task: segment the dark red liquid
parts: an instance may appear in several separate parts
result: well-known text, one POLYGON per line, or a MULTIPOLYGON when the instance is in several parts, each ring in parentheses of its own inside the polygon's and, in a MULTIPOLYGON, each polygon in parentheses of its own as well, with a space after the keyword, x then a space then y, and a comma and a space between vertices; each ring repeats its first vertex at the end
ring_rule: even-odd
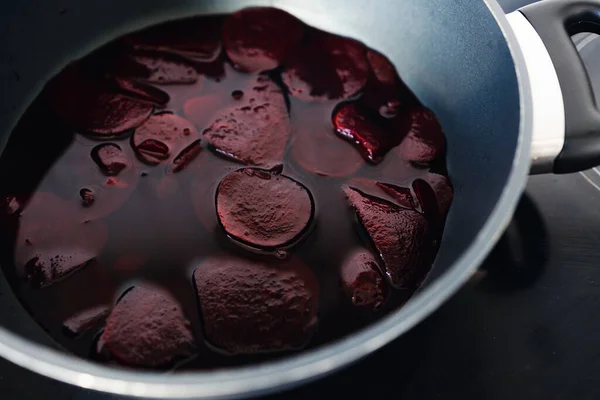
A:
POLYGON ((1 266, 24 305, 57 342, 76 354, 104 362, 145 368, 210 369, 281 357, 299 349, 321 345, 351 333, 403 305, 420 284, 432 264, 452 195, 445 168, 445 141, 437 120, 408 90, 385 57, 352 40, 320 32, 274 9, 251 9, 229 16, 200 17, 171 22, 124 37, 71 64, 49 83, 19 122, 0 160, 4 206, 1 266), (219 185, 227 175, 243 167, 252 167, 225 181, 229 186, 219 185))

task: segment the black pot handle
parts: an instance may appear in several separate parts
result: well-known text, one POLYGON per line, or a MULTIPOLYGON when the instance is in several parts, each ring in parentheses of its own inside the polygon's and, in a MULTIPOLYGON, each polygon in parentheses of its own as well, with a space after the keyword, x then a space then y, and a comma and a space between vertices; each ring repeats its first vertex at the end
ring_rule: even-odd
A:
POLYGON ((563 95, 565 116, 565 139, 563 149, 554 161, 553 173, 568 173, 588 169, 600 164, 600 112, 597 106, 590 80, 584 65, 571 39, 572 35, 584 32, 600 34, 600 0, 546 0, 521 8, 520 11, 535 29, 542 40, 553 62, 563 95))

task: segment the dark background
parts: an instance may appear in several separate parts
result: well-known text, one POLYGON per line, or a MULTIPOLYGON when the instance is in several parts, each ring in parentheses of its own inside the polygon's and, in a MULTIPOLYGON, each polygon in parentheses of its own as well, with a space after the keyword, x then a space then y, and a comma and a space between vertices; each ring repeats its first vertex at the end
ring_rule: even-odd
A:
MULTIPOLYGON (((437 312, 403 337, 353 366, 316 383, 269 398, 275 400, 286 398, 388 398, 421 399, 453 398, 518 399, 600 399, 600 315, 600 190, 588 182, 600 183, 600 175, 592 171, 585 174, 532 177, 512 223, 494 251, 466 286, 437 312)), ((39 376, 0 359, 0 399, 15 400, 46 398, 73 400, 105 400, 118 398, 71 387, 39 376)), ((591 43, 583 53, 600 72, 600 44, 591 43)), ((507 12, 530 2, 525 0, 500 0, 507 12)), ((600 74, 595 78, 593 68, 589 68, 594 84, 600 87, 600 74)))

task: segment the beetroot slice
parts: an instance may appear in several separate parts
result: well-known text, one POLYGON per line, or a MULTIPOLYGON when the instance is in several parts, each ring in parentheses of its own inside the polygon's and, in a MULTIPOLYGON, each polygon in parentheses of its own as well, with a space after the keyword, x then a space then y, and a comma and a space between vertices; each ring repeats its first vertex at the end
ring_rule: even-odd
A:
POLYGON ((438 174, 432 173, 428 173, 422 178, 432 189, 435 194, 435 196, 440 214, 444 217, 448 212, 452 202, 453 198, 453 190, 451 185, 447 177, 438 174))
POLYGON ((228 174, 220 183, 217 189, 216 201, 217 215, 223 228, 229 236, 245 244, 259 248, 268 249, 286 246, 298 241, 309 225, 314 215, 314 202, 312 196, 306 187, 290 178, 264 170, 252 168, 244 168, 228 174))
POLYGON ((178 172, 182 170, 198 156, 201 150, 201 143, 199 139, 195 141, 181 151, 174 159, 172 169, 173 172, 178 172))
POLYGON ((367 81, 369 70, 365 47, 360 43, 351 39, 322 32, 314 32, 307 44, 299 48, 287 57, 282 76, 284 82, 292 96, 305 101, 322 100, 333 100, 349 98, 361 90, 367 81))
POLYGON ((445 137, 441 126, 434 113, 426 108, 422 107, 412 107, 402 117, 407 119, 410 127, 410 130, 402 142, 399 148, 401 154, 406 160, 418 163, 429 163, 433 161, 444 153, 446 148, 445 137))
POLYGON ((170 97, 167 93, 156 87, 142 82, 116 77, 115 81, 119 89, 123 94, 142 101, 146 101, 155 104, 156 106, 163 107, 169 103, 170 97))
POLYGON ((397 82, 398 76, 395 68, 392 64, 387 57, 376 51, 370 49, 366 51, 366 56, 374 78, 378 82, 384 85, 388 85, 392 86, 397 82))
POLYGON ((63 327, 70 335, 75 336, 80 334, 96 326, 107 318, 110 311, 108 307, 104 306, 99 306, 84 310, 73 315, 63 322, 63 327))
POLYGON ((106 326, 101 338, 114 357, 124 364, 137 366, 156 367, 168 365, 177 358, 191 355, 196 346, 190 323, 184 314, 180 306, 169 293, 160 288, 145 286, 136 286, 125 294, 115 306, 107 321, 106 326))
POLYGON ((373 50, 367 50, 367 59, 371 69, 371 74, 364 90, 363 101, 371 108, 379 112, 380 115, 389 118, 395 117, 398 113, 401 107, 410 104, 418 104, 418 101, 408 87, 401 80, 397 73, 395 68, 385 56, 373 50))
POLYGON ((415 209, 415 205, 410 188, 398 186, 390 183, 379 182, 368 178, 360 177, 353 177, 348 183, 349 187, 358 191, 391 203, 400 207, 410 209, 415 209))
POLYGON ((382 189, 388 194, 393 197, 396 202, 400 205, 407 208, 411 209, 415 209, 415 206, 412 194, 409 188, 405 187, 401 187, 396 185, 387 183, 377 182, 377 185, 382 189))
POLYGON ((365 163, 359 153, 354 150, 351 145, 338 139, 328 131, 316 129, 304 129, 298 132, 291 143, 291 153, 295 162, 307 171, 320 176, 339 178, 352 175, 365 163))
POLYGON ((398 128, 381 117, 370 112, 366 109, 354 103, 350 103, 339 108, 335 113, 333 117, 333 123, 335 131, 339 136, 352 143, 363 156, 368 161, 375 164, 380 162, 386 154, 402 140, 403 134, 398 128))
POLYGON ((76 66, 72 65, 65 69, 49 83, 48 88, 49 102, 61 118, 69 124, 85 131, 94 133, 101 137, 113 136, 137 127, 150 117, 153 110, 153 105, 147 102, 139 101, 116 92, 111 88, 111 84, 93 80, 81 73, 76 66))
POLYGON ((203 96, 193 97, 186 100, 183 106, 183 111, 186 119, 193 123, 199 129, 204 129, 211 123, 215 115, 221 110, 231 104, 229 97, 216 94, 208 94, 203 96))
POLYGON ((432 242, 429 236, 429 224, 423 215, 413 210, 404 209, 387 202, 360 192, 360 191, 345 186, 344 191, 362 226, 368 234, 377 250, 385 268, 386 274, 392 286, 399 289, 415 289, 417 284, 427 271, 432 257, 432 242))
POLYGON ((240 101, 240 105, 220 112, 203 134, 215 151, 223 156, 248 165, 260 166, 269 169, 282 162, 286 145, 291 133, 290 122, 283 95, 276 85, 266 77, 260 75, 246 100, 240 101))
POLYGON ((343 291, 355 306, 375 311, 379 310, 384 304, 389 292, 388 284, 380 273, 380 269, 375 258, 366 249, 354 252, 348 256, 341 268, 341 282, 343 291))
POLYGON ((50 193, 39 192, 34 194, 29 202, 21 213, 15 246, 15 262, 17 267, 30 282, 33 287, 44 287, 64 278, 91 263, 103 247, 107 240, 107 227, 99 220, 84 223, 83 218, 84 209, 79 204, 65 201, 50 193))
POLYGON ((190 84, 195 83, 198 79, 198 74, 194 68, 181 60, 174 60, 163 56, 151 55, 137 55, 133 57, 136 62, 146 67, 148 71, 147 77, 143 80, 149 83, 166 85, 171 84, 190 84))
POLYGON ((205 260, 194 272, 194 279, 197 291, 205 336, 212 345, 228 353, 235 354, 248 354, 296 349, 305 346, 311 338, 317 325, 318 299, 318 282, 310 269, 295 258, 282 262, 267 263, 241 258, 218 258, 214 257, 205 260))
POLYGON ((155 165, 171 158, 193 142, 198 139, 198 133, 193 125, 188 121, 176 115, 169 113, 163 113, 154 115, 134 132, 131 139, 132 146, 138 157, 144 162, 150 165, 155 165))
POLYGON ((105 143, 97 146, 92 149, 91 156, 102 172, 104 174, 108 176, 115 176, 128 166, 129 162, 123 152, 120 146, 114 143, 105 143))
POLYGON ((304 26, 298 19, 283 11, 272 8, 249 8, 237 12, 227 17, 223 27, 223 44, 228 57, 238 69, 248 72, 255 72, 269 70, 274 68, 281 64, 286 57, 302 39, 304 26))
POLYGON ((137 50, 141 50, 180 56, 196 62, 207 62, 215 59, 220 50, 220 38, 222 23, 222 17, 209 17, 204 16, 200 18, 196 17, 164 23, 127 36, 122 40, 137 50))
POLYGON ((52 256, 44 254, 38 254, 27 262, 24 266, 24 270, 27 278, 33 288, 42 288, 50 285, 66 277, 94 261, 94 255, 78 250, 71 251, 67 250, 63 250, 52 256))

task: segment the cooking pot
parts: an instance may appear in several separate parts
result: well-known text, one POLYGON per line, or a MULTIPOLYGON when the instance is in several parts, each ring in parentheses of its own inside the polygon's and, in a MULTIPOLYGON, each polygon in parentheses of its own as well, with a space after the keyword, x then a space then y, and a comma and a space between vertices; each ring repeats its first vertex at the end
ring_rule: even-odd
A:
POLYGON ((125 33, 169 19, 198 14, 231 12, 247 6, 273 6, 286 10, 314 27, 358 39, 388 56, 421 101, 436 112, 445 129, 448 142, 448 169, 456 191, 435 265, 420 291, 402 308, 362 330, 333 343, 280 360, 256 365, 210 372, 164 373, 118 369, 71 356, 56 346, 16 300, 4 278, 0 279, 0 354, 12 362, 46 376, 81 387, 114 393, 157 398, 217 398, 249 396, 292 387, 335 371, 384 346, 414 326, 447 300, 471 275, 501 235, 514 210, 530 172, 568 173, 600 164, 600 112, 596 107, 588 77, 569 36, 578 32, 600 30, 600 0, 546 0, 505 16, 495 0, 380 0, 368 3, 360 0, 110 0, 87 2, 72 0, 31 0, 6 2, 0 15, 1 63, 0 129, 3 134, 0 144, 4 146, 14 124, 48 79, 68 62, 125 33))

